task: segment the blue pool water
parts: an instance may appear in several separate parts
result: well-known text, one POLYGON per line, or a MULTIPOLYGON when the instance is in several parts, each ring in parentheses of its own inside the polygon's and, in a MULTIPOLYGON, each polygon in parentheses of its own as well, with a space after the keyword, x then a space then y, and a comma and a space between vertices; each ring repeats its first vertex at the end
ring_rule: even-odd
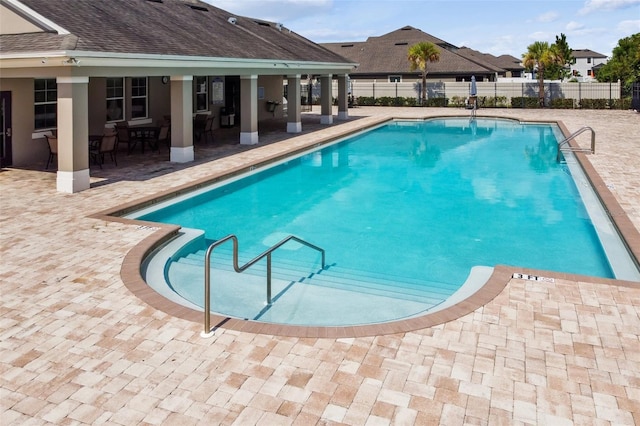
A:
MULTIPOLYGON (((326 250, 329 267, 325 272, 318 269, 318 254, 293 243, 274 254, 275 265, 284 270, 274 292, 281 304, 300 282, 289 270, 312 272, 335 283, 306 286, 287 309, 297 310, 305 297, 321 298, 313 303, 313 315, 328 316, 314 310, 317 304, 327 304, 320 287, 333 288, 330 303, 357 307, 364 298, 384 295, 387 287, 398 294, 400 302, 378 301, 392 312, 364 322, 395 319, 424 311, 442 302, 464 283, 474 266, 512 265, 530 268, 613 278, 614 275, 567 166, 556 161, 558 128, 551 124, 522 124, 506 120, 443 119, 426 121, 397 121, 297 158, 138 217, 143 220, 175 224, 205 231, 202 243, 172 259, 184 258, 182 265, 168 265, 167 279, 176 292, 197 305, 202 306, 202 253, 208 243, 233 233, 239 237, 241 258, 247 261, 291 233, 326 250), (351 290, 364 282, 365 296, 351 295, 351 290), (434 297, 424 295, 433 291, 434 297)), ((224 314, 270 321, 316 324, 315 320, 275 316, 262 307, 265 280, 261 278, 258 302, 245 299, 251 291, 219 287, 213 309, 224 314)), ((221 248, 213 264, 229 262, 229 249, 221 248)), ((331 319, 321 324, 345 324, 341 319, 331 319)), ((377 310, 368 306, 360 310, 377 310)), ((354 318, 349 324, 362 322, 354 318)))

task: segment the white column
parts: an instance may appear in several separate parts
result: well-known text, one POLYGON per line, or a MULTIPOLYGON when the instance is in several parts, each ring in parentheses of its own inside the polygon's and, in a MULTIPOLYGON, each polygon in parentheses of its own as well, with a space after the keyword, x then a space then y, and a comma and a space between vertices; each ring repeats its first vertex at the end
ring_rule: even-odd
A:
POLYGON ((344 120, 348 119, 348 75, 339 75, 337 79, 338 83, 338 120, 344 120))
POLYGON ((321 124, 333 124, 332 105, 332 76, 330 73, 329 75, 321 76, 321 124))
POLYGON ((301 114, 301 100, 300 96, 301 92, 300 88, 301 78, 301 74, 287 76, 288 82, 287 115, 288 113, 287 126, 287 133, 299 133, 302 131, 301 114))
POLYGON ((241 117, 240 144, 253 145, 259 143, 258 130, 258 94, 257 85, 258 75, 251 75, 249 76, 241 76, 240 100, 241 106, 241 117))
POLYGON ((193 76, 189 75, 183 75, 181 76, 171 76, 171 140, 170 161, 178 163, 194 162, 193 129, 193 76))
POLYGON ((57 191, 67 193, 75 193, 88 189, 90 185, 88 130, 88 77, 57 77, 57 125, 58 147, 57 191))

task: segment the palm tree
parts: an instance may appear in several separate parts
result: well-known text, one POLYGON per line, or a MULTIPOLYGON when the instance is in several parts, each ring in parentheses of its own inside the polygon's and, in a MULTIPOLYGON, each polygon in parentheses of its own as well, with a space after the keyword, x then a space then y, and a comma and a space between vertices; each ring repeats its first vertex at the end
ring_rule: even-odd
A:
POLYGON ((422 72, 422 105, 426 105, 426 86, 427 64, 430 62, 437 62, 440 58, 440 51, 432 42, 420 42, 409 47, 408 54, 408 59, 410 62, 410 70, 414 71, 419 68, 422 72))
POLYGON ((555 54, 553 50, 547 42, 537 41, 527 47, 527 53, 523 55, 523 63, 524 67, 530 70, 537 69, 537 74, 539 85, 539 102, 541 107, 544 107, 544 73, 546 67, 555 62, 555 54))

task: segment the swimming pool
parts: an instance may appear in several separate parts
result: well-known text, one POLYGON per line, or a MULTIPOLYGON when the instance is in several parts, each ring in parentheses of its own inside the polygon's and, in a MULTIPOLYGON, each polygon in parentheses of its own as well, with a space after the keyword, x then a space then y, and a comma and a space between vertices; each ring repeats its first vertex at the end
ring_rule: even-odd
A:
POLYGON ((239 278, 229 271, 230 251, 223 248, 214 252, 215 283, 214 310, 227 315, 264 321, 311 325, 342 325, 388 321, 411 316, 442 307, 465 281, 482 281, 492 266, 500 264, 605 277, 616 277, 580 194, 585 189, 573 182, 571 164, 556 163, 558 129, 555 125, 525 124, 504 120, 443 119, 424 121, 397 121, 315 152, 311 152, 222 186, 217 186, 166 206, 160 205, 130 216, 146 220, 177 224, 205 232, 185 247, 179 247, 162 269, 164 278, 185 303, 202 306, 203 252, 209 242, 231 233, 239 236, 242 259, 247 260, 291 233, 326 249, 329 268, 319 269, 317 255, 293 244, 275 258, 277 276, 273 306, 264 307, 264 272, 239 278))

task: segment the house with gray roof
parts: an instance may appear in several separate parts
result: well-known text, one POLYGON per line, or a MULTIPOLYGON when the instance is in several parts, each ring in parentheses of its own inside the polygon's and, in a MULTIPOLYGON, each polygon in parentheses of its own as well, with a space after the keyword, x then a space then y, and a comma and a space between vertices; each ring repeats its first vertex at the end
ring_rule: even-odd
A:
POLYGON ((571 65, 571 72, 574 77, 581 77, 586 81, 595 81, 597 67, 606 64, 608 60, 607 56, 588 49, 578 49, 576 50, 572 50, 573 62, 571 65))
MULTIPOLYGON (((301 132, 300 79, 308 75, 318 76, 325 87, 331 87, 332 80, 337 79, 340 96, 338 119, 347 117, 347 76, 356 63, 295 33, 279 23, 238 16, 197 0, 0 0, 0 88, 3 105, 3 136, 0 153, 1 166, 28 164, 48 154, 44 134, 56 133, 58 140, 57 167, 57 190, 64 192, 77 192, 89 187, 90 170, 88 140, 90 134, 102 133, 106 127, 126 122, 129 126, 151 124, 169 116, 171 124, 171 162, 194 161, 193 136, 193 119, 196 114, 219 116, 222 111, 235 111, 234 124, 240 127, 240 144, 259 143, 257 122, 283 112, 272 107, 283 99, 283 83, 288 82, 287 132, 301 132)), ((332 123, 331 96, 329 91, 322 100, 322 123, 332 123)))
POLYGON ((381 82, 395 82, 414 81, 422 76, 420 71, 411 71, 407 55, 409 47, 420 42, 430 42, 436 45, 440 50, 440 61, 428 64, 427 80, 443 82, 458 81, 469 81, 473 75, 479 81, 495 81, 498 76, 505 76, 509 73, 520 72, 523 68, 513 63, 507 58, 499 59, 491 55, 487 55, 465 48, 459 48, 452 44, 431 35, 411 26, 406 26, 378 37, 369 37, 365 42, 320 43, 322 46, 341 56, 345 57, 358 64, 357 68, 350 73, 350 77, 359 81, 374 80, 381 82), (508 63, 508 68, 502 67, 508 63))

